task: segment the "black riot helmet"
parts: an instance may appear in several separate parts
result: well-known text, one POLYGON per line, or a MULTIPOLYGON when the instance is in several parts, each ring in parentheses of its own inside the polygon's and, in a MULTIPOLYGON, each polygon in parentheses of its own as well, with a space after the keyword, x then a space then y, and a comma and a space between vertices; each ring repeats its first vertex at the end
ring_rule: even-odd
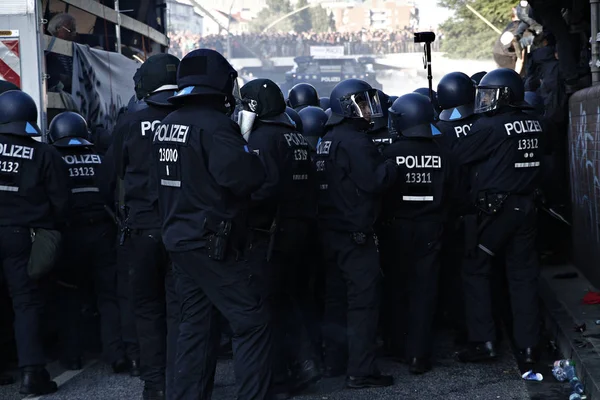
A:
POLYGON ((319 139, 324 136, 326 130, 325 126, 327 122, 328 118, 327 114, 319 107, 310 106, 301 110, 298 114, 302 122, 303 129, 302 134, 311 145, 315 149, 319 139))
POLYGON ((482 71, 475 74, 470 77, 471 79, 475 84, 475 85, 479 85, 479 84, 482 79, 487 73, 486 71, 482 71))
POLYGON ((80 114, 73 112, 63 112, 54 117, 49 126, 48 137, 50 143, 57 147, 83 147, 92 145, 93 144, 86 139, 90 136, 88 126, 85 120, 80 114))
POLYGON ((37 125, 37 107, 34 100, 30 96, 24 92, 19 90, 10 90, 0 94, 0 133, 13 135, 37 137, 41 136, 41 131, 37 125))
POLYGON ((134 76, 135 90, 137 99, 140 100, 144 99, 151 94, 155 92, 168 90, 173 91, 177 88, 177 72, 180 62, 176 56, 165 53, 160 53, 150 57, 139 67, 134 76))
POLYGON ((539 115, 539 116, 543 116, 545 112, 545 107, 543 98, 535 92, 531 91, 524 92, 524 101, 534 108, 535 113, 539 115))
POLYGON ((440 114, 440 120, 447 121, 461 120, 474 114, 474 104, 476 91, 476 87, 470 77, 461 72, 453 72, 446 75, 439 81, 437 94, 439 105, 442 110, 440 114))
POLYGON ((331 93, 330 98, 330 106, 332 114, 327 125, 335 125, 341 123, 345 118, 357 121, 359 129, 368 129, 372 119, 383 116, 382 105, 377 90, 372 88, 367 82, 357 79, 347 79, 337 84, 331 93), (360 122, 365 120, 366 124, 360 122))
POLYGON ((484 113, 498 110, 504 107, 508 106, 520 108, 531 108, 524 100, 524 85, 521 77, 516 71, 506 68, 500 68, 486 74, 478 85, 476 93, 475 108, 475 113, 484 113))
POLYGON ((434 110, 432 109, 429 97, 416 93, 409 93, 398 98, 389 109, 390 118, 390 122, 394 131, 406 137, 425 137, 430 138, 442 134, 434 124, 435 118, 434 110))
POLYGON ((187 54, 181 61, 178 68, 177 77, 177 84, 179 92, 168 100, 172 103, 180 104, 198 96, 224 97, 225 112, 232 112, 239 97, 239 87, 237 83, 238 73, 221 54, 211 49, 197 49, 187 54))
POLYGON ((329 97, 321 97, 320 100, 320 106, 323 110, 327 110, 330 106, 330 101, 329 97))
POLYGON ((298 112, 303 108, 309 106, 315 106, 320 107, 320 102, 319 97, 316 89, 311 85, 307 83, 299 83, 292 87, 289 93, 288 98, 288 102, 289 106, 298 112))
POLYGON ((389 102, 389 96, 382 91, 381 90, 377 90, 380 101, 382 105, 382 117, 373 117, 373 124, 371 128, 370 127, 370 132, 377 132, 383 129, 388 127, 388 110, 391 105, 389 102))
POLYGON ((259 119, 269 119, 280 115, 286 111, 286 104, 282 93, 279 87, 272 81, 268 79, 255 79, 245 84, 240 90, 241 98, 241 102, 244 110, 254 112, 259 119))
POLYGON ((12 83, 11 82, 0 79, 0 94, 10 90, 17 90, 17 91, 21 90, 19 87, 12 83))
MULTIPOLYGON (((430 99, 433 106, 435 112, 438 113, 441 111, 438 101, 438 97, 437 93, 434 89, 433 92, 433 97, 434 98, 430 99)), ((428 98, 430 97, 430 93, 429 88, 419 88, 414 91, 414 92, 425 96, 428 98)))
POLYGON ((292 108, 288 107, 286 107, 285 112, 293 123, 295 125, 297 132, 302 133, 303 133, 303 126, 302 121, 300 117, 296 111, 292 108))

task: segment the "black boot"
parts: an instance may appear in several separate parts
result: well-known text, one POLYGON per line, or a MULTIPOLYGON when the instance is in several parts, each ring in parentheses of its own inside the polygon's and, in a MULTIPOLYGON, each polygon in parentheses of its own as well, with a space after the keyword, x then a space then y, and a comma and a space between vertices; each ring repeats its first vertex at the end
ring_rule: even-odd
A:
POLYGON ((385 387, 393 385, 393 377, 385 375, 378 374, 374 375, 362 377, 356 377, 348 376, 346 380, 346 387, 354 389, 370 388, 374 388, 385 387))
POLYGON ((432 367, 430 359, 425 357, 412 357, 409 362, 409 372, 416 375, 423 374, 431 370, 432 367))
POLYGON ((294 378, 294 392, 299 392, 305 390, 307 387, 321 379, 321 374, 317 365, 315 361, 311 360, 307 360, 297 365, 293 372, 294 378))
POLYGON ((462 362, 482 362, 495 360, 497 358, 497 354, 495 346, 493 342, 479 343, 481 344, 472 345, 468 348, 458 353, 457 356, 458 360, 462 362))
POLYGON ((130 375, 133 377, 139 377, 141 374, 139 363, 139 361, 137 360, 131 360, 130 363, 130 375))
POLYGON ((145 387, 143 391, 143 400, 165 400, 165 391, 160 389, 153 389, 145 387))
POLYGON ((45 368, 37 367, 26 367, 22 370, 21 377, 21 386, 19 392, 20 394, 31 395, 43 395, 53 393, 57 391, 57 385, 54 381, 50 380, 50 376, 45 368))
POLYGON ((14 378, 12 376, 4 374, 0 374, 0 386, 9 385, 14 384, 15 382, 14 378))
POLYGON ((120 358, 111 364, 113 371, 115 374, 122 373, 126 371, 130 368, 130 364, 127 359, 123 358, 120 358))
POLYGON ((522 359, 525 364, 535 364, 538 362, 539 358, 539 353, 537 349, 533 347, 530 347, 525 349, 520 352, 522 359))

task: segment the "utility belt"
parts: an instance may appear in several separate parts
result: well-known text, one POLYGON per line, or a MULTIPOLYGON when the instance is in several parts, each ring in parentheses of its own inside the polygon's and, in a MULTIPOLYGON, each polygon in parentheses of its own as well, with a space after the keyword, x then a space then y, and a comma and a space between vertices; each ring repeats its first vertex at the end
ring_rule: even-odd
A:
POLYGON ((112 223, 114 221, 108 216, 99 216, 92 218, 77 218, 70 221, 65 224, 65 228, 79 228, 92 226, 96 225, 112 223))

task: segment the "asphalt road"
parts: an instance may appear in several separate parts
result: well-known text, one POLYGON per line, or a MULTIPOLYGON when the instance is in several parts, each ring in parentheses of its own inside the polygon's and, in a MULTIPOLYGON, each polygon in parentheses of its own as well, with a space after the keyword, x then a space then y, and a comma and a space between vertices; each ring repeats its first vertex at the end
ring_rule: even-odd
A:
MULTIPOLYGON (((554 356, 546 352, 539 365, 534 368, 535 372, 541 372, 544 376, 544 382, 526 382, 521 377, 521 370, 508 342, 501 345, 501 357, 497 362, 489 364, 468 365, 456 362, 453 357, 455 349, 451 341, 450 335, 441 333, 438 337, 434 370, 422 376, 413 376, 408 373, 406 366, 386 359, 380 360, 380 367, 383 372, 393 374, 395 378, 394 386, 383 389, 351 390, 344 389, 344 378, 323 379, 312 389, 295 398, 309 400, 368 400, 376 399, 413 400, 430 399, 461 400, 470 399, 493 400, 497 399, 524 400, 533 399, 540 400, 569 399, 568 385, 560 384, 555 381, 550 372, 550 365, 554 356)), ((64 371, 59 369, 56 363, 52 363, 49 368, 52 375, 59 384, 59 391, 55 394, 39 397, 30 396, 26 399, 60 400, 134 400, 141 399, 142 385, 141 380, 124 375, 114 375, 108 366, 91 359, 81 371, 64 371)), ((218 366, 215 389, 213 396, 214 400, 234 399, 234 381, 232 361, 221 361, 218 366)), ((25 397, 18 394, 18 385, 0 387, 0 400, 20 400, 25 397)))

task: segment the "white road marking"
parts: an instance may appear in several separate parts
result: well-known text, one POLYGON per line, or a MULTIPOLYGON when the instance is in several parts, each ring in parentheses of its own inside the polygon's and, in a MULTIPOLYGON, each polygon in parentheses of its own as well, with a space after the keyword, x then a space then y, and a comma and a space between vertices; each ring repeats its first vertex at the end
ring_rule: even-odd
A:
MULTIPOLYGON (((91 360, 85 364, 80 370, 70 370, 66 371, 59 375, 52 379, 57 383, 59 388, 67 382, 75 377, 88 368, 96 364, 99 360, 91 360)), ((45 395, 38 396, 30 395, 21 400, 37 400, 42 399, 45 395)))

